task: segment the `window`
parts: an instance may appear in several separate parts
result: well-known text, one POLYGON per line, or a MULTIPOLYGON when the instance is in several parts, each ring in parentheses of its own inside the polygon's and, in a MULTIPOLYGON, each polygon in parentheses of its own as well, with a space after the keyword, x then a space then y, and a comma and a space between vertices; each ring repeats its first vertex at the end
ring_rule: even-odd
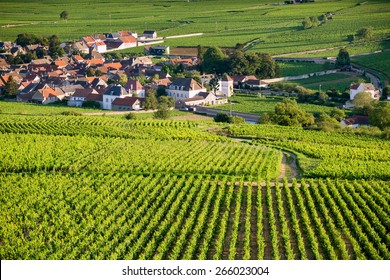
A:
POLYGON ((106 102, 109 102, 109 100, 110 99, 106 98, 106 102))

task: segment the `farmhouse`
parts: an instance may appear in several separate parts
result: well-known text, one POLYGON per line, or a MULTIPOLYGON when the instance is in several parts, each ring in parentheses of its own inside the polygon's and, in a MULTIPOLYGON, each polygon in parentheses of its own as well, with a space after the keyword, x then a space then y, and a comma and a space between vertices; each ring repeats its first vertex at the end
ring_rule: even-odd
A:
POLYGON ((33 94, 32 98, 32 102, 37 103, 47 104, 50 103, 62 100, 64 96, 62 96, 53 89, 49 87, 50 88, 46 88, 40 89, 33 94))
POLYGON ((112 110, 117 111, 127 111, 138 110, 142 109, 141 106, 141 104, 143 100, 143 98, 134 97, 126 96, 128 97, 120 98, 116 98, 112 103, 112 110))
POLYGON ((108 87, 103 94, 103 109, 110 110, 112 110, 112 102, 117 98, 123 98, 131 95, 126 91, 126 89, 119 85, 114 85, 109 87, 108 87))
POLYGON ((206 89, 192 78, 177 78, 170 84, 166 90, 168 96, 173 97, 175 100, 188 98, 192 98, 199 94, 201 92, 206 91, 206 89))
POLYGON ((87 101, 88 96, 92 94, 98 95, 98 93, 96 90, 92 89, 76 89, 76 90, 72 96, 71 96, 69 101, 67 102, 68 106, 82 107, 82 104, 86 101, 87 101))
POLYGON ((144 31, 141 37, 143 37, 145 39, 156 39, 157 37, 157 32, 155 31, 147 30, 145 31, 144 31))
POLYGON ((350 100, 354 100, 354 99, 356 95, 357 94, 361 92, 367 92, 371 94, 372 101, 373 100, 377 100, 380 98, 380 94, 379 90, 375 88, 373 84, 369 83, 362 83, 358 85, 356 84, 351 84, 350 87, 350 100))

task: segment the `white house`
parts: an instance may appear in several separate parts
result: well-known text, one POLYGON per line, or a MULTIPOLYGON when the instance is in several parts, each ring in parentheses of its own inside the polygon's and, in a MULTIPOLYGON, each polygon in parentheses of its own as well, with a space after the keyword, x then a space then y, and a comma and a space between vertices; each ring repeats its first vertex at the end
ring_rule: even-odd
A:
POLYGON ((374 100, 378 100, 380 98, 380 94, 379 90, 375 88, 373 84, 369 83, 362 83, 358 85, 356 84, 351 84, 350 87, 350 100, 354 100, 354 99, 356 95, 357 94, 361 92, 367 92, 371 94, 371 98, 374 100))
POLYGON ((67 102, 68 106, 82 107, 83 102, 85 102, 90 94, 98 94, 98 92, 96 90, 92 89, 76 89, 74 93, 67 102))
POLYGON ((102 53, 106 52, 107 50, 107 45, 102 41, 96 41, 92 46, 97 52, 102 53))
POLYGON ((190 98, 192 98, 196 96, 201 92, 203 92, 207 91, 205 88, 193 79, 189 78, 177 78, 170 84, 166 90, 167 94, 171 97, 172 97, 176 100, 190 98))
POLYGON ((145 30, 147 31, 144 31, 141 37, 145 38, 146 39, 156 39, 157 37, 157 32, 155 31, 149 30, 145 30))
POLYGON ((127 92, 126 89, 119 85, 115 85, 108 87, 104 93, 103 94, 103 109, 110 110, 112 110, 112 102, 117 98, 123 98, 127 96, 131 96, 130 93, 127 92))
POLYGON ((120 44, 118 48, 119 49, 123 49, 136 47, 137 45, 137 39, 135 37, 128 35, 130 36, 126 36, 120 37, 115 41, 118 42, 120 44))
POLYGON ((231 97, 233 94, 233 80, 230 76, 226 75, 224 75, 224 76, 219 82, 219 90, 222 95, 226 97, 231 97))

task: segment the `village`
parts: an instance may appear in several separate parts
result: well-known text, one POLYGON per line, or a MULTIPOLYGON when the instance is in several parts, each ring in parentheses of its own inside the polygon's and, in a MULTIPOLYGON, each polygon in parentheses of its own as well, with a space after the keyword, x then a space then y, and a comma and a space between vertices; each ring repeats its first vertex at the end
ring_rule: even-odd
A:
MULTIPOLYGON (((156 31, 145 31, 139 38, 135 32, 120 31, 115 33, 105 34, 99 34, 83 37, 68 49, 69 53, 55 59, 48 55, 32 60, 28 63, 9 65, 4 57, 9 54, 15 56, 28 53, 42 48, 48 50, 47 46, 36 45, 18 46, 9 42, 3 42, 0 46, 2 58, 0 58, 0 90, 4 90, 10 79, 17 85, 17 92, 15 96, 10 96, 9 100, 45 104, 57 102, 63 102, 70 106, 80 107, 86 106, 108 110, 124 111, 141 110, 143 103, 150 90, 154 90, 160 95, 165 95, 174 99, 176 108, 185 108, 198 105, 210 105, 227 103, 227 98, 233 94, 233 88, 239 86, 260 87, 261 81, 254 76, 236 76, 230 77, 226 75, 217 78, 217 84, 212 85, 210 90, 210 81, 216 78, 215 75, 201 75, 195 70, 200 62, 197 56, 190 55, 175 55, 169 56, 169 46, 145 46, 145 56, 134 57, 117 60, 107 60, 102 54, 108 51, 129 48, 152 42, 158 38, 156 31), (180 77, 174 78, 163 70, 172 67, 181 68, 180 77), (167 56, 165 61, 153 62, 153 56, 167 56)), ((60 47, 66 47, 65 43, 60 47)))
MULTIPOLYGON (((14 83, 14 94, 3 95, 6 100, 41 104, 58 103, 72 107, 88 107, 106 110, 121 111, 143 110, 146 98, 152 93, 158 96, 167 96, 172 99, 172 103, 176 109, 191 110, 196 106, 214 105, 228 103, 228 98, 232 96, 235 89, 259 90, 268 88, 268 83, 282 81, 286 78, 262 80, 253 75, 228 75, 202 74, 198 71, 201 60, 197 52, 179 51, 171 54, 169 46, 153 45, 162 42, 156 31, 146 29, 140 37, 136 32, 124 30, 113 33, 98 34, 82 37, 79 41, 71 43, 62 43, 59 47, 63 49, 63 55, 55 58, 49 55, 49 47, 38 44, 28 45, 23 47, 11 42, 0 42, 0 92, 6 92, 7 84, 14 83), (104 54, 114 51, 137 47, 144 46, 144 56, 126 57, 118 59, 107 59, 104 54), (27 63, 9 64, 6 59, 10 57, 26 56, 39 53, 46 54, 27 63)), ((380 92, 371 84, 350 85, 350 100, 352 101, 358 92, 371 92, 372 99, 379 99, 380 92)), ((352 102, 347 102, 346 107, 351 106, 352 102)))

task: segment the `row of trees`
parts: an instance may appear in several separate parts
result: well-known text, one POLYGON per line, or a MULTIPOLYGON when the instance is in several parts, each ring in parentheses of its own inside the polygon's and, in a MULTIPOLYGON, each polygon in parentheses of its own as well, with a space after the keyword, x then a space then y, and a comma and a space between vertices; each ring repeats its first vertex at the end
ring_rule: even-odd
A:
POLYGON ((206 73, 214 73, 219 74, 228 73, 234 75, 255 75, 260 78, 271 78, 280 76, 280 71, 277 64, 269 54, 261 53, 245 53, 240 50, 236 50, 229 54, 228 54, 217 47, 210 47, 204 53, 201 58, 202 60, 201 70, 206 73))
POLYGON ((324 24, 329 20, 327 19, 332 19, 332 15, 329 13, 325 13, 327 14, 323 14, 320 16, 319 17, 315 16, 306 17, 302 22, 303 27, 304 29, 308 29, 316 27, 322 24, 324 24))

